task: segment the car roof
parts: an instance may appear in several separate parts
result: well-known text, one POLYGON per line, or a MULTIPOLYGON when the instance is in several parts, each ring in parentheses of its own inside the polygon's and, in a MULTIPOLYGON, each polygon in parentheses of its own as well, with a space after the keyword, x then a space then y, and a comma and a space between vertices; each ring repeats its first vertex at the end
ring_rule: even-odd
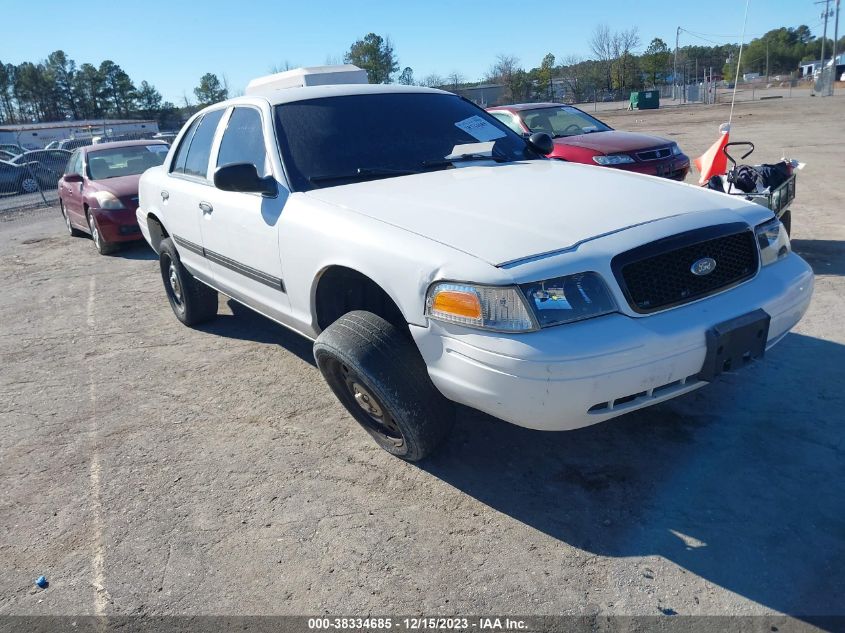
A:
POLYGON ((266 99, 271 105, 275 105, 318 98, 356 95, 379 94, 397 94, 401 93, 420 94, 453 94, 446 91, 426 87, 390 84, 337 84, 333 85, 272 89, 262 92, 228 100, 223 104, 230 105, 242 102, 247 103, 256 97, 266 99))
POLYGON ((544 102, 540 103, 525 103, 505 105, 495 106, 488 108, 488 110, 505 110, 515 112, 526 110, 543 108, 558 107, 574 107, 567 104, 550 102, 544 102))
POLYGON ((92 145, 88 145, 78 148, 85 154, 98 151, 102 149, 109 149, 134 146, 155 145, 167 145, 166 142, 156 139, 151 139, 147 140, 117 141, 92 145))

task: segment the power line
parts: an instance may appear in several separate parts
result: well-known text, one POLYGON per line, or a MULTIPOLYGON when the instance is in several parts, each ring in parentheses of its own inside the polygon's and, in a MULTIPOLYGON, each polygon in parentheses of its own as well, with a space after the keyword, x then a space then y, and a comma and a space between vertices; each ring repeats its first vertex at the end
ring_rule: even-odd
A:
POLYGON ((681 31, 699 39, 714 45, 718 46, 729 45, 722 42, 717 42, 706 38, 684 29, 680 29, 681 31))
MULTIPOLYGON (((703 38, 703 36, 727 39, 740 38, 741 34, 722 35, 716 34, 702 33, 689 30, 682 27, 681 26, 681 30, 691 35, 697 36, 703 38)), ((754 38, 757 37, 761 37, 766 34, 746 34, 746 37, 754 38)))

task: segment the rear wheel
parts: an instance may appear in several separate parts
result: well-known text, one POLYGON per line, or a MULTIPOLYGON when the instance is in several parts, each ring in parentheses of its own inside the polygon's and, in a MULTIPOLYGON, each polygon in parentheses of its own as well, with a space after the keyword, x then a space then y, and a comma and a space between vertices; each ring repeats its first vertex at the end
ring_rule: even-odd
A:
POLYGON ((314 354, 319 368, 332 390, 347 410, 384 450, 407 461, 419 461, 431 453, 443 440, 451 428, 454 418, 454 407, 433 385, 428 375, 425 364, 413 342, 395 326, 373 313, 362 311, 355 311, 346 314, 329 326, 317 339, 314 346, 314 354))
POLYGON ((212 319, 217 315, 218 303, 218 293, 192 276, 188 270, 182 265, 174 243, 171 238, 165 238, 159 245, 160 270, 169 302, 177 318, 185 325, 192 326, 212 319))
POLYGON ((24 194, 35 193, 39 191, 39 182, 35 177, 31 176, 25 176, 20 180, 19 185, 19 193, 24 194))
POLYGON ((100 232, 96 219, 92 213, 88 213, 88 222, 92 240, 98 252, 102 255, 107 255, 119 250, 119 245, 117 244, 105 241, 100 232))

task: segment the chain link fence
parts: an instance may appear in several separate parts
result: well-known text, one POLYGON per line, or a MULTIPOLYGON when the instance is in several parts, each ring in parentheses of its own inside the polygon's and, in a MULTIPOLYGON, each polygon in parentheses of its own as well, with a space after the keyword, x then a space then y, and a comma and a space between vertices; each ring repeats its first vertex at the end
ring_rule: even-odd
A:
POLYGON ((116 141, 139 140, 158 138, 171 142, 172 138, 145 133, 128 133, 126 134, 78 139, 68 139, 49 149, 26 150, 14 143, 0 143, 0 214, 33 208, 58 205, 58 182, 64 173, 69 158, 77 147, 116 141))

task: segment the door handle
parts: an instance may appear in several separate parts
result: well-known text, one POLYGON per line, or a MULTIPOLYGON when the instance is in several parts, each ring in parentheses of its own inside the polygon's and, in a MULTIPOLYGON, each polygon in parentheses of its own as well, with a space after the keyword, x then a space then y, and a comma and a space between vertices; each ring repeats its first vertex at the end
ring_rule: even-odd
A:
POLYGON ((202 210, 204 214, 210 214, 213 210, 213 206, 209 203, 202 201, 204 202, 200 202, 198 206, 202 210))
POLYGON ((165 191, 161 191, 161 196, 162 200, 168 200, 169 198, 169 192, 165 191))

